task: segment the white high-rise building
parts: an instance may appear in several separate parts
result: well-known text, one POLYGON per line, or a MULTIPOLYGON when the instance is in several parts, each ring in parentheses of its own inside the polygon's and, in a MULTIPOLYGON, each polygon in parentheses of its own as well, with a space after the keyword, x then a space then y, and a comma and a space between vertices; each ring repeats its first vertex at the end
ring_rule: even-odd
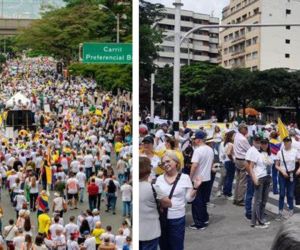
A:
MULTIPOLYGON (((218 63, 219 55, 218 45, 219 41, 219 32, 218 27, 214 29, 205 29, 196 31, 185 39, 181 46, 181 64, 186 64, 198 61, 207 61, 213 63, 218 63)), ((175 15, 175 8, 165 8, 164 12, 165 16, 164 18, 155 24, 155 27, 163 31, 164 38, 162 44, 160 44, 159 58, 154 63, 160 67, 162 67, 167 64, 171 65, 174 61, 174 37, 175 15)), ((196 13, 192 11, 182 10, 181 13, 181 32, 184 34, 193 28, 202 24, 219 24, 219 18, 204 14, 196 13)))
MULTIPOLYGON (((231 28, 220 31, 221 57, 221 63, 223 67, 228 68, 241 67, 253 70, 263 70, 273 68, 277 68, 300 69, 300 27, 293 27, 286 26, 282 27, 243 28, 231 28)), ((229 5, 223 9, 223 13, 222 24, 236 24, 241 23, 250 24, 261 23, 265 24, 280 23, 286 24, 291 23, 300 23, 300 0, 231 0, 229 5)))

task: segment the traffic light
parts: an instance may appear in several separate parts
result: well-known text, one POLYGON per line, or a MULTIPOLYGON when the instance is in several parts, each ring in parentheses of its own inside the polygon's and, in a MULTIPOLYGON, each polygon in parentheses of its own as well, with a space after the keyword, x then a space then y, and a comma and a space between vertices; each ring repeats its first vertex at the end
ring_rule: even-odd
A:
POLYGON ((159 101, 163 99, 163 95, 161 87, 156 84, 153 84, 153 100, 155 101, 159 101))
POLYGON ((61 62, 58 62, 56 66, 57 66, 57 72, 58 74, 62 74, 63 68, 63 66, 61 62))

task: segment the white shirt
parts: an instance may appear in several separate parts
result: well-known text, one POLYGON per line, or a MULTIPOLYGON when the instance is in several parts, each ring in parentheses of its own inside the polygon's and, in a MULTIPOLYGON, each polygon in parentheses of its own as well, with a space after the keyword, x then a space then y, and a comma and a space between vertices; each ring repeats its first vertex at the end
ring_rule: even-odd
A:
POLYGON ((240 133, 238 132, 237 132, 234 137, 234 152, 235 158, 241 159, 245 159, 246 152, 247 152, 250 147, 251 147, 246 137, 240 133))
POLYGON ((79 232, 79 226, 74 223, 69 223, 65 226, 65 230, 67 238, 68 239, 70 239, 71 234, 77 232, 79 232))
POLYGON ((63 209, 63 203, 64 201, 63 197, 57 197, 53 199, 53 203, 55 204, 55 211, 62 211, 63 209))
POLYGON ((96 242, 95 237, 91 237, 87 239, 86 239, 84 243, 84 247, 86 247, 86 250, 95 250, 96 248, 96 242))
POLYGON ((16 250, 17 250, 21 249, 22 243, 26 242, 25 241, 25 237, 22 235, 18 236, 17 236, 13 238, 13 243, 15 247, 16 250))
POLYGON ((78 193, 78 186, 77 188, 78 181, 77 179, 73 177, 73 178, 68 179, 67 181, 68 193, 70 194, 74 194, 78 193))
POLYGON ((203 145, 198 147, 194 150, 191 162, 193 163, 197 163, 198 164, 195 172, 193 178, 200 176, 203 182, 212 180, 211 179, 211 171, 214 159, 214 153, 213 149, 206 145, 203 145))
POLYGON ((131 201, 132 193, 132 186, 130 185, 125 183, 125 184, 122 185, 120 189, 122 194, 122 201, 131 201))
POLYGON ((95 178, 95 184, 98 186, 99 190, 98 188, 98 192, 100 195, 103 191, 103 186, 104 182, 103 179, 102 179, 98 177, 95 178))
POLYGON ((89 155, 84 156, 84 167, 87 168, 91 168, 93 167, 94 159, 92 155, 91 154, 87 154, 89 155))
POLYGON ((78 160, 73 160, 70 165, 70 167, 72 171, 72 172, 76 173, 80 170, 79 169, 80 164, 78 160))
POLYGON ((123 250, 123 247, 126 241, 126 236, 122 235, 118 235, 115 237, 115 241, 117 249, 118 250, 123 250))
POLYGON ((76 180, 77 178, 78 182, 80 188, 84 188, 85 187, 86 175, 84 172, 78 172, 76 175, 76 180))
POLYGON ((278 151, 276 159, 280 161, 280 168, 286 172, 286 169, 283 161, 282 154, 282 150, 285 160, 287 166, 288 172, 294 171, 296 162, 299 158, 300 160, 300 155, 298 151, 297 153, 297 150, 293 148, 287 151, 284 148, 279 151, 278 151))
POLYGON ((49 229, 51 233, 51 236, 52 238, 58 235, 56 235, 56 230, 58 229, 62 231, 64 230, 64 228, 61 224, 57 223, 58 224, 54 223, 56 224, 52 224, 49 229))
MULTIPOLYGON (((186 174, 181 174, 180 179, 179 179, 174 191, 173 195, 171 199, 172 205, 173 206, 168 209, 168 219, 174 219, 181 218, 186 215, 185 214, 185 209, 187 198, 187 190, 193 188, 192 183, 190 177, 186 174)), ((165 179, 164 175, 160 175, 157 179, 154 187, 158 186, 161 191, 164 192, 166 197, 169 196, 170 193, 173 185, 170 185, 165 179)), ((123 234, 125 235, 125 231, 123 234)))
POLYGON ((115 237, 112 233, 106 232, 100 235, 102 236, 100 238, 103 242, 105 238, 109 238, 110 240, 110 242, 114 243, 115 241, 115 237))
POLYGON ((77 242, 78 241, 74 241, 68 240, 67 243, 68 250, 80 250, 80 248, 77 242))
POLYGON ((267 176, 267 166, 271 166, 273 162, 271 156, 270 156, 265 152, 261 152, 261 153, 253 146, 247 151, 246 156, 246 160, 254 163, 254 166, 253 171, 255 175, 258 179, 263 177, 267 176))

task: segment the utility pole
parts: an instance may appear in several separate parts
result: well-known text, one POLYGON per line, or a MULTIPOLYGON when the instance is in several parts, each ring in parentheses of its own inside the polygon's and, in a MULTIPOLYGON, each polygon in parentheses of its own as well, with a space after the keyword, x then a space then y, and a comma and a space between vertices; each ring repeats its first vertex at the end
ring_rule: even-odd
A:
POLYGON ((174 0, 176 1, 172 4, 175 6, 175 20, 174 39, 175 43, 174 56, 174 61, 173 82, 173 130, 176 132, 180 131, 179 130, 179 119, 180 109, 179 111, 180 105, 180 47, 181 43, 180 38, 181 14, 181 8, 183 5, 180 0, 174 0))

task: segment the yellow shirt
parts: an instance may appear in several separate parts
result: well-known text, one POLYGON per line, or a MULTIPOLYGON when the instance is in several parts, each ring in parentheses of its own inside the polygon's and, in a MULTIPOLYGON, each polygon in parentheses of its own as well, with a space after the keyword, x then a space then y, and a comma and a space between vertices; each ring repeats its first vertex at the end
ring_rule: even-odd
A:
POLYGON ((105 231, 103 228, 95 228, 92 232, 92 236, 94 236, 96 241, 96 244, 101 244, 102 242, 100 238, 101 236, 105 231))
POLYGON ((119 142, 116 142, 115 145, 115 152, 118 153, 120 152, 123 147, 123 143, 119 142))
POLYGON ((48 214, 42 213, 44 214, 40 214, 38 218, 38 233, 42 233, 40 234, 46 233, 48 232, 51 222, 51 220, 48 214))
POLYGON ((125 133, 130 133, 131 129, 131 126, 128 124, 129 125, 125 125, 124 128, 125 133))

